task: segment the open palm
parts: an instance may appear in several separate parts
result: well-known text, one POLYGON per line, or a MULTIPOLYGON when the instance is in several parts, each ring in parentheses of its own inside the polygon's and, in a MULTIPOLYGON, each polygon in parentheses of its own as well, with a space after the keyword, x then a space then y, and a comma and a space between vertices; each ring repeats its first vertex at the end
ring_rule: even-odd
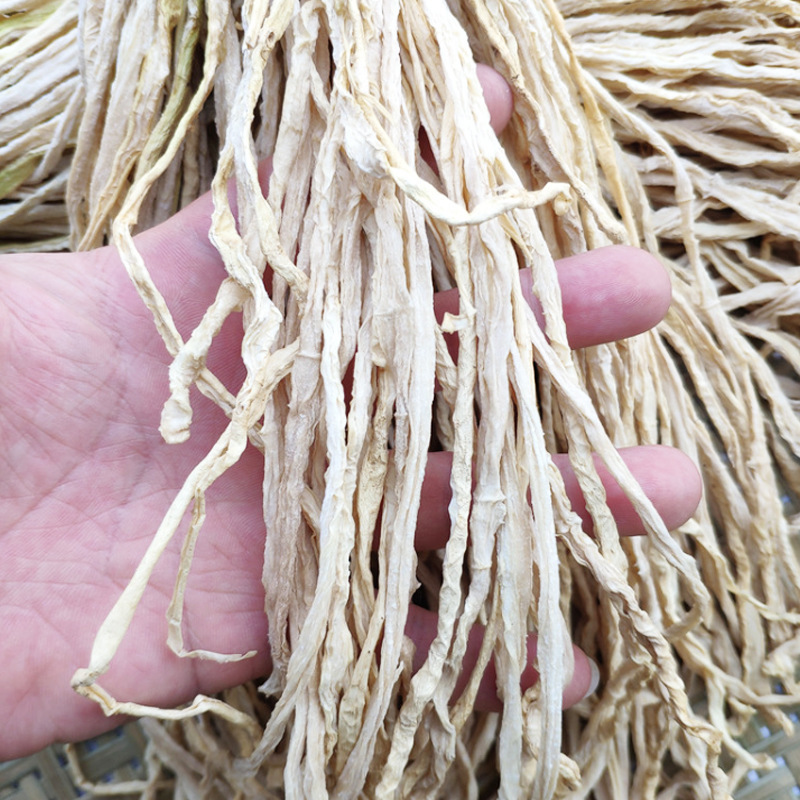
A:
MULTIPOLYGON (((47 718, 67 736, 82 735, 78 720, 86 716, 89 731, 97 724, 92 704, 63 692, 70 671, 85 662, 93 633, 125 585, 159 521, 193 465, 207 452, 224 423, 209 403, 198 402, 192 438, 182 446, 165 446, 158 433, 159 412, 166 395, 166 354, 147 312, 110 249, 86 255, 11 257, 2 263, 3 302, 0 347, 4 366, 0 392, 0 502, 4 511, 0 520, 0 626, 7 679, 20 690, 19 709, 9 708, 7 731, 20 746, 33 731, 32 718, 47 718), (24 694, 34 674, 40 676, 32 693, 24 694)), ((266 635, 258 560, 252 557, 263 549, 258 454, 250 453, 214 487, 208 522, 208 549, 199 551, 195 571, 196 603, 189 610, 187 634, 215 647, 259 647, 266 635)), ((244 666, 215 667, 210 687, 198 662, 178 662, 163 643, 164 614, 177 561, 167 556, 119 658, 125 667, 109 677, 116 689, 148 702, 169 701, 180 684, 179 696, 235 682, 269 670, 266 656, 244 666), (131 682, 145 669, 163 676, 163 684, 139 693, 131 682)), ((181 288, 173 294, 183 324, 189 326, 218 281, 223 266, 204 272, 207 287, 193 286, 175 273, 181 288)))

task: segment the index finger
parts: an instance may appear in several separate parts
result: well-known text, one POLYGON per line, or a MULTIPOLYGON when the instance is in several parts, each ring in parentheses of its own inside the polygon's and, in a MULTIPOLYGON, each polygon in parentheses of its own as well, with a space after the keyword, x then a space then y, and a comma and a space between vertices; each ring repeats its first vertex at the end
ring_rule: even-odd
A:
MULTIPOLYGON (((671 299, 671 286, 667 271, 655 257, 638 248, 618 245, 600 248, 557 261, 556 265, 569 344, 575 349, 615 341, 639 334, 655 326, 666 315, 671 299)), ((458 291, 450 290, 435 295, 435 311, 440 322, 446 312, 458 314, 458 291)), ((532 294, 530 269, 522 269, 520 277, 523 293, 543 326, 540 301, 532 294)))

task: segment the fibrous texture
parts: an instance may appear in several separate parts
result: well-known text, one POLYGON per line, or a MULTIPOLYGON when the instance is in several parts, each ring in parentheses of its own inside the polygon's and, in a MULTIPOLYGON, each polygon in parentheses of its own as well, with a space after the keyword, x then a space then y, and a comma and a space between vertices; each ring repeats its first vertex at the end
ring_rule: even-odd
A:
POLYGON ((42 89, 47 148, 28 165, 14 144, 23 134, 4 131, 0 160, 1 220, 18 220, 18 239, 50 236, 39 220, 63 208, 63 153, 71 153, 66 201, 73 247, 115 243, 174 360, 161 428, 166 441, 181 442, 191 433, 190 386, 197 385, 229 419, 225 432, 177 496, 140 567, 103 626, 76 686, 112 710, 149 714, 154 785, 171 769, 176 796, 211 797, 725 797, 750 769, 769 766, 735 739, 756 711, 774 726, 792 727, 782 707, 799 699, 794 667, 800 647, 800 577, 792 512, 800 484, 798 289, 800 121, 797 2, 750 1, 458 0, 114 2, 66 0, 44 21, 1 30, 0 91, 46 46, 74 56, 82 69, 59 101, 42 89), (274 670, 263 685, 243 687, 179 710, 144 709, 110 698, 96 682, 113 657, 158 557, 175 535, 187 538, 171 611, 170 643, 182 655, 181 609, 193 540, 201 535, 206 491, 248 446, 264 456, 264 589, 274 670), (661 258, 673 280, 674 306, 655 333, 574 353, 568 347, 553 259, 615 242, 639 245, 661 258), (184 341, 135 248, 132 233, 164 218, 211 184, 216 202, 211 234, 228 274, 202 324, 184 341), (706 496, 694 519, 670 533, 619 457, 617 446, 671 444, 694 457, 704 473, 706 496), (453 452, 451 535, 444 551, 417 557, 413 536, 431 430, 438 445, 453 452), (241 313, 246 381, 234 397, 205 366, 205 354, 225 318, 241 313), (476 76, 476 60, 497 68, 513 87, 516 112, 501 142, 493 135, 476 76), (641 541, 620 540, 594 466, 594 452, 624 489, 649 530, 641 541), (560 692, 572 673, 570 639, 601 664, 603 685, 597 694, 562 716, 560 692), (438 635, 415 675, 404 629, 412 596, 439 613, 438 635), (594 520, 594 538, 583 532, 551 459, 567 451, 594 520), (487 627, 479 663, 459 700, 449 703, 472 626, 487 627), (478 678, 493 657, 503 713, 473 711, 478 678), (522 693, 527 635, 536 630, 540 683, 522 693), (542 332, 523 296, 519 268, 528 268, 547 323, 542 332), (436 323, 431 296, 458 287, 460 312, 436 323), (267 199, 258 184, 257 164, 274 156, 267 199), (438 174, 420 159, 419 130, 431 144, 438 174), (443 342, 445 332, 459 337, 455 362, 443 342), (347 401, 341 383, 350 367, 353 387, 347 401), (239 197, 235 216, 229 204, 229 181, 239 197), (376 525, 381 546, 370 556, 376 525))
POLYGON ((61 13, 61 0, 32 0, 19 10, 20 3, 4 0, 0 8, 0 156, 0 250, 21 250, 28 244, 39 250, 64 248, 69 238, 64 199, 69 171, 70 157, 84 102, 83 85, 79 75, 77 30, 75 9, 61 13))

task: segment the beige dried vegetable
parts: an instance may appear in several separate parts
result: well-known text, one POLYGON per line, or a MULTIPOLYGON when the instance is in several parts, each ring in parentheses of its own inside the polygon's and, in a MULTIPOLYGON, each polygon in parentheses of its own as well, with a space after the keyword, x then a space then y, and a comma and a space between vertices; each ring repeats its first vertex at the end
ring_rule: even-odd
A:
POLYGON ((790 510, 800 487, 797 304, 800 147, 800 3, 771 0, 636 2, 573 0, 337 2, 64 1, 0 9, 0 104, 10 111, 21 74, 41 99, 0 120, 0 232, 10 247, 60 245, 68 228, 74 248, 114 241, 174 360, 161 431, 168 442, 190 435, 189 387, 195 384, 230 418, 226 431, 177 496, 134 577, 98 634, 88 667, 76 677, 77 688, 112 711, 150 714, 150 779, 131 787, 146 797, 170 769, 180 797, 481 797, 725 797, 750 769, 769 766, 735 740, 754 712, 789 730, 784 707, 799 700, 794 667, 800 647, 800 573, 794 547, 797 523, 790 510), (180 655, 227 660, 248 654, 186 653, 181 636, 182 603, 194 539, 201 535, 206 491, 249 445, 264 451, 265 589, 274 671, 263 687, 244 686, 182 709, 147 709, 110 698, 96 682, 115 654, 160 553, 179 530, 187 542, 170 612, 169 643, 180 655), (553 259, 615 241, 645 246, 669 268, 674 290, 673 309, 655 333, 573 354, 567 346, 553 259), (184 342, 133 244, 132 233, 165 218, 212 185, 216 203, 211 236, 229 272, 201 326, 184 342), (614 448, 656 442, 678 446, 702 466, 707 496, 694 519, 669 534, 614 448), (448 549, 416 563, 412 536, 435 402, 437 436, 454 453, 452 527, 448 549), (242 312, 247 380, 233 397, 205 366, 205 355, 225 317, 242 312), (425 664, 413 678, 403 628, 418 576, 441 625, 425 664), (619 540, 591 459, 596 451, 629 495, 650 533, 643 541, 619 540), (516 113, 500 144, 491 130, 474 69, 475 60, 493 65, 513 86, 516 113), (601 691, 562 716, 561 691, 571 674, 571 639, 603 666, 601 691), (582 533, 549 455, 567 450, 594 517, 596 540, 582 533), (479 666, 460 701, 448 705, 471 626, 488 626, 479 666), (505 710, 499 715, 472 711, 478 678, 493 653, 505 710), (547 321, 545 338, 521 295, 518 265, 530 266, 547 321), (537 629, 540 684, 524 694, 519 690, 527 634, 537 629), (460 289, 461 313, 436 325, 431 294, 452 285, 460 289), (440 175, 421 162, 416 141, 421 126, 432 144, 440 175), (275 154, 268 201, 258 188, 257 162, 275 154), (455 365, 441 343, 443 330, 457 331, 461 348, 455 365), (65 76, 55 92, 46 81, 52 52, 65 76), (379 510, 382 535, 376 567, 369 552, 379 510), (354 361, 350 409, 340 379, 354 361), (239 219, 231 213, 226 186, 235 180, 239 219), (267 261, 275 272, 271 296, 261 280, 267 261))

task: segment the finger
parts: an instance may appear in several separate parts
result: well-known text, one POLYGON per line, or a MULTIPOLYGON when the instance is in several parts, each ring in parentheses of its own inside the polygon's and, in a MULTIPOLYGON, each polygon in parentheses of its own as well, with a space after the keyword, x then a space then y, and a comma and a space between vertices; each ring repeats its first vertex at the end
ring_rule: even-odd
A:
MULTIPOLYGON (((415 644, 413 667, 415 672, 421 668, 437 632, 438 621, 436 613, 411 605, 406 626, 406 633, 415 644)), ((596 664, 579 649, 573 645, 574 669, 572 677, 562 696, 562 707, 568 708, 595 691, 599 681, 599 674, 596 664)), ((462 693, 477 662, 484 631, 482 626, 476 625, 470 632, 460 675, 451 698, 455 701, 462 693)), ((481 680, 475 703, 476 709, 482 711, 501 711, 502 704, 498 697, 496 672, 493 660, 489 663, 481 680)), ((537 637, 531 634, 528 638, 528 654, 527 663, 522 675, 522 687, 525 691, 538 680, 538 674, 533 666, 536 657, 537 637)))
MULTIPOLYGON (((481 85, 485 102, 489 111, 490 124, 495 133, 499 135, 505 128, 510 120, 513 110, 513 94, 510 86, 498 72, 487 65, 477 63, 476 68, 477 77, 481 85)), ((438 170, 429 138, 424 128, 419 131, 419 145, 421 158, 430 166, 434 173, 438 175, 438 170)))
MULTIPOLYGON (((621 456, 669 529, 677 528, 691 517, 698 505, 702 494, 702 482, 697 468, 688 456, 677 449, 665 446, 643 446, 621 449, 621 456)), ((449 537, 450 521, 447 508, 451 498, 450 477, 452 454, 445 452, 433 452, 428 454, 428 461, 423 483, 416 536, 417 550, 437 549, 445 546, 449 537)), ((598 459, 596 466, 607 495, 607 502, 622 536, 642 535, 646 532, 641 520, 623 491, 598 459)), ((590 533, 594 530, 592 520, 586 508, 582 491, 566 455, 555 455, 554 460, 564 479, 566 491, 572 508, 580 515, 585 530, 590 533)))
POLYGON ((500 134, 508 124, 512 115, 514 106, 512 89, 508 83, 497 71, 485 64, 476 64, 476 70, 478 79, 482 87, 484 98, 489 111, 491 125, 496 134, 500 134))
MULTIPOLYGON (((668 530, 674 530, 691 518, 700 503, 702 492, 702 479, 696 466, 689 457, 679 450, 666 446, 655 445, 626 448, 619 451, 621 456, 664 522, 668 530)), ((628 536, 646 534, 646 529, 630 501, 599 459, 595 457, 595 465, 607 495, 607 501, 621 534, 628 536)), ((583 493, 566 455, 558 455, 554 459, 564 479, 566 491, 573 509, 579 514, 588 533, 593 533, 593 520, 586 508, 583 493)))
MULTIPOLYGON (((643 332, 655 326, 666 315, 671 299, 671 285, 667 271, 654 256, 638 248, 627 246, 608 246, 560 260, 557 264, 559 284, 561 288, 564 314, 570 346, 577 348, 620 340, 643 332)), ((538 301, 534 297, 530 288, 530 272, 524 271, 522 278, 523 291, 542 324, 543 320, 538 301)))
MULTIPOLYGON (((671 288, 668 273, 655 257, 640 249, 626 246, 608 246, 560 260, 556 264, 569 343, 574 349, 619 340, 644 332, 655 326, 666 315, 671 299, 671 288)), ((445 313, 458 314, 458 294, 455 289, 436 294, 434 301, 437 318, 441 321, 445 313)), ((520 274, 523 293, 543 328, 543 318, 539 301, 532 293, 530 269, 523 269, 520 274)), ((455 346, 455 337, 450 337, 448 343, 455 346)))

